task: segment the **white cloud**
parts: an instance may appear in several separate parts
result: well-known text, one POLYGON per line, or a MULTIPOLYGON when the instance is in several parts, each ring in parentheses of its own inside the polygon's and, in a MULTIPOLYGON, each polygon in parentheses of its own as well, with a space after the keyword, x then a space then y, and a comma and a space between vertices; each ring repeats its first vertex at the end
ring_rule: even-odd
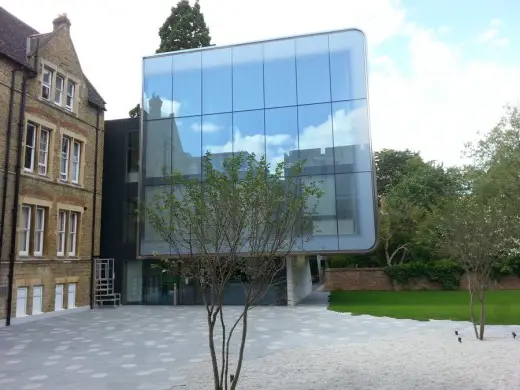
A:
POLYGON ((489 28, 478 36, 478 41, 482 43, 488 43, 497 46, 505 46, 509 44, 509 39, 501 36, 500 30, 501 22, 499 19, 492 19, 489 24, 489 28))
MULTIPOLYGON (((482 60, 465 57, 468 52, 456 42, 446 41, 454 36, 446 33, 450 26, 442 26, 429 30, 415 23, 398 0, 322 0, 317 8, 313 2, 266 0, 201 0, 201 6, 210 29, 214 44, 227 44, 350 27, 358 27, 366 32, 369 44, 369 53, 379 59, 380 63, 370 63, 370 105, 372 134, 374 147, 412 148, 421 151, 427 158, 443 160, 448 163, 459 163, 459 154, 464 142, 473 138, 478 130, 487 130, 498 120, 503 111, 502 106, 508 102, 517 102, 520 94, 520 63, 500 63, 492 57, 482 60), (397 57, 393 51, 383 51, 383 44, 397 37, 407 43, 405 56, 397 57)), ((67 12, 72 22, 71 32, 84 71, 108 103, 107 119, 125 117, 140 99, 142 84, 142 57, 154 53, 159 43, 158 31, 174 2, 170 0, 157 0, 152 3, 137 3, 131 6, 121 0, 93 0, 87 3, 67 0, 20 0, 10 2, 7 9, 43 33, 52 29, 52 19, 62 12, 67 12)), ((507 38, 499 34, 486 44, 507 45, 507 38)), ((500 19, 490 21, 488 29, 501 29, 500 19)))
POLYGON ((194 122, 191 126, 191 130, 197 132, 211 133, 215 133, 221 130, 222 128, 223 127, 210 122, 205 122, 201 125, 194 122))

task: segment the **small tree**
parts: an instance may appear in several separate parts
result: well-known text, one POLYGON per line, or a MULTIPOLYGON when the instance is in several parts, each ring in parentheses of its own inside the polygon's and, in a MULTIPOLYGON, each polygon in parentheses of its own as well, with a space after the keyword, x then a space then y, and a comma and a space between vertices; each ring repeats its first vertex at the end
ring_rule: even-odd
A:
POLYGON ((485 313, 485 293, 491 280, 491 272, 494 265, 506 258, 504 254, 508 252, 514 243, 513 239, 510 235, 508 226, 509 219, 502 214, 499 209, 473 195, 467 195, 455 199, 447 205, 441 218, 441 245, 445 254, 458 261, 465 271, 467 279, 470 298, 470 319, 473 324, 477 339, 483 340, 486 320, 485 313), (480 312, 478 329, 474 311, 474 303, 478 300, 480 312))
POLYGON ((297 176, 302 165, 297 164, 288 176, 283 163, 278 164, 272 173, 264 156, 259 162, 254 155, 237 154, 225 161, 223 172, 213 168, 209 152, 203 159, 202 179, 186 179, 180 172, 165 176, 164 191, 160 192, 150 204, 144 208, 149 223, 169 245, 174 256, 163 260, 164 267, 193 280, 200 289, 206 312, 209 331, 209 346, 212 365, 214 388, 218 390, 236 389, 241 372, 249 319, 248 312, 261 301, 270 287, 283 281, 280 276, 285 264, 285 258, 302 238, 302 233, 317 205, 317 201, 322 195, 315 183, 303 183, 297 176), (223 296, 225 287, 231 281, 241 282, 244 293, 244 303, 240 315, 228 326, 224 316, 223 296), (231 368, 232 336, 240 326, 241 332, 238 355, 231 368), (219 323, 222 338, 220 346, 216 345, 217 323, 219 323))

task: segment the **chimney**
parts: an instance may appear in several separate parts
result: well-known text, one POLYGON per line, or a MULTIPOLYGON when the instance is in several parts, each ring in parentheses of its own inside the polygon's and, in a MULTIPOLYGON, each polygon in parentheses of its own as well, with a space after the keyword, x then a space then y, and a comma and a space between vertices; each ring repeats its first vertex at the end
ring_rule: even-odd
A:
POLYGON ((55 31, 62 26, 65 25, 68 27, 70 27, 71 23, 66 13, 62 13, 64 14, 57 15, 59 16, 53 20, 53 31, 55 31))

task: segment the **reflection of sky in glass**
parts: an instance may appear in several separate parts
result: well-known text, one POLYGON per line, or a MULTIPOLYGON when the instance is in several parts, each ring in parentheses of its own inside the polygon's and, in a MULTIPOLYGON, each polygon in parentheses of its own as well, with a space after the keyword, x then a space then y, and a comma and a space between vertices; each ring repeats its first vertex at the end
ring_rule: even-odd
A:
POLYGON ((322 188, 326 194, 313 218, 313 235, 320 238, 304 245, 306 250, 334 250, 338 248, 357 249, 368 249, 373 241, 371 232, 373 228, 372 171, 366 89, 364 36, 356 31, 340 32, 206 50, 175 53, 167 56, 146 58, 144 65, 144 96, 145 128, 150 144, 146 148, 146 165, 154 175, 160 160, 166 160, 169 152, 174 167, 186 175, 200 175, 200 156, 210 150, 215 168, 222 169, 223 160, 240 151, 253 153, 259 158, 265 153, 273 171, 278 162, 290 164, 300 159, 306 160, 302 175, 309 180, 323 180, 322 188), (157 118, 170 118, 171 133, 167 134, 166 126, 152 126, 157 118), (342 237, 351 237, 339 240, 337 236, 338 230, 342 237))

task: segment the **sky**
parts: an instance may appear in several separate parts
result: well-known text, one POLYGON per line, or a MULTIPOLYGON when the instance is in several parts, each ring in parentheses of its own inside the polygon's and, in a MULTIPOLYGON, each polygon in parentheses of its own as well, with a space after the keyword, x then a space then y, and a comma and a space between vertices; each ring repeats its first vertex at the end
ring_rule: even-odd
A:
MULTIPOLYGON (((516 0, 436 0, 322 0, 318 2, 307 0, 199 0, 214 44, 221 45, 354 27, 365 31, 368 43, 369 98, 372 144, 375 151, 383 148, 410 149, 421 152, 424 158, 452 165, 461 163, 461 153, 465 142, 475 140, 480 133, 490 130, 504 113, 503 105, 520 103, 520 51, 514 49, 520 36, 520 27, 516 18, 520 13, 520 2, 516 0)), ((141 77, 142 57, 153 54, 159 43, 158 30, 177 0, 158 0, 132 3, 120 0, 92 0, 85 2, 74 0, 0 0, 0 5, 39 31, 52 31, 52 21, 58 14, 66 12, 72 23, 71 32, 84 72, 107 102, 106 119, 124 118, 140 99, 142 84, 141 77)))

